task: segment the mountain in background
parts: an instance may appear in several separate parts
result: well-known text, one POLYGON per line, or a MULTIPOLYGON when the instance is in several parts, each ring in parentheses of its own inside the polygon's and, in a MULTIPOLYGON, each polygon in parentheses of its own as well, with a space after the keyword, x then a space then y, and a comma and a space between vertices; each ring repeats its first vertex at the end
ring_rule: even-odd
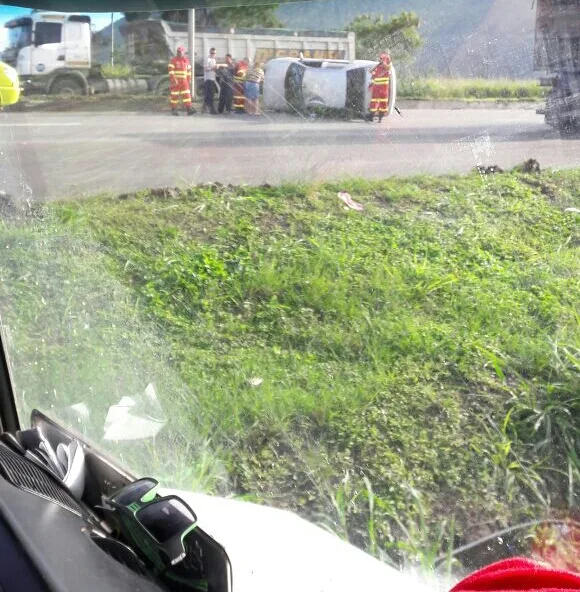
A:
POLYGON ((114 29, 109 25, 100 30, 93 35, 93 60, 97 63, 105 64, 110 62, 111 56, 111 39, 112 31, 114 31, 114 38, 115 56, 122 59, 126 51, 125 40, 122 32, 122 28, 126 21, 124 17, 115 21, 113 25, 114 29))
MULTIPOLYGON (((418 75, 433 75, 457 77, 512 78, 534 78, 533 57, 535 14, 531 0, 356 0, 323 0, 317 1, 287 3, 278 8, 277 15, 285 27, 298 30, 343 30, 358 14, 381 14, 387 19, 405 10, 417 12, 421 20, 420 32, 424 40, 424 45, 412 67, 412 72, 418 75)), ((111 29, 110 24, 95 35, 95 50, 97 61, 105 63, 110 60, 110 47, 111 29)), ((115 52, 122 60, 124 40, 120 31, 125 19, 115 21, 115 52)))
POLYGON ((324 0, 319 2, 301 2, 282 5, 278 11, 278 16, 286 27, 300 29, 342 29, 358 15, 366 13, 383 15, 387 18, 404 10, 417 12, 421 20, 420 31, 426 43, 417 58, 414 69, 417 73, 464 77, 496 77, 526 78, 533 77, 533 54, 535 11, 532 7, 532 0, 357 0, 324 0))

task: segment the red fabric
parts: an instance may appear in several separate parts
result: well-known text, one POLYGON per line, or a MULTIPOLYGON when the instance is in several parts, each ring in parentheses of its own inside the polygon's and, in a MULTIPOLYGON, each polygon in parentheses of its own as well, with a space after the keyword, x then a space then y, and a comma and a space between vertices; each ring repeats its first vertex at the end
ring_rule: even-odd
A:
POLYGON ((568 592, 580 590, 580 576, 570 572, 548 568, 528 559, 520 558, 514 558, 496 563, 472 574, 454 587, 450 592, 510 592, 514 591, 533 592, 568 592))
POLYGON ((184 56, 175 56, 170 60, 169 65, 169 69, 170 81, 174 81, 177 79, 183 79, 191 81, 191 65, 188 58, 184 56))
POLYGON ((391 71, 390 66, 381 62, 372 70, 372 93, 370 107, 371 114, 372 113, 386 114, 388 110, 388 105, 390 78, 391 71))
POLYGON ((244 60, 240 60, 235 66, 235 70, 233 86, 233 106, 235 111, 244 111, 245 107, 245 95, 244 91, 245 87, 245 78, 249 65, 244 60))

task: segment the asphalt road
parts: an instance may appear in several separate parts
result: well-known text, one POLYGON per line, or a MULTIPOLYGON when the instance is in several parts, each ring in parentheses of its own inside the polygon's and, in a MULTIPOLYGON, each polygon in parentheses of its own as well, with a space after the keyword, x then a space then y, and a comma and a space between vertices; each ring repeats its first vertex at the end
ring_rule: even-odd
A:
POLYGON ((79 197, 98 192, 125 192, 150 187, 175 186, 212 181, 239 184, 275 183, 284 180, 320 180, 354 176, 376 177, 422 173, 466 172, 475 166, 496 164, 506 169, 533 157, 543 166, 558 168, 580 166, 580 139, 563 139, 532 110, 515 109, 457 110, 407 110, 402 118, 395 114, 381 125, 357 122, 307 120, 288 116, 201 116, 173 118, 165 114, 97 113, 0 113, 0 189, 20 199, 51 199, 79 197))

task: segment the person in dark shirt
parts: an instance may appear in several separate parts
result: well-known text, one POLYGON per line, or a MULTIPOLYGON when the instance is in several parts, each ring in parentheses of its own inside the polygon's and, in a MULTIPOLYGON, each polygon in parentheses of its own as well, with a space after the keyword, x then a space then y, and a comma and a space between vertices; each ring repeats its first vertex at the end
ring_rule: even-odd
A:
POLYGON ((235 66, 231 54, 226 54, 226 63, 218 68, 218 77, 220 88, 220 93, 218 107, 218 112, 223 115, 224 112, 231 113, 233 100, 233 87, 235 71, 235 66))

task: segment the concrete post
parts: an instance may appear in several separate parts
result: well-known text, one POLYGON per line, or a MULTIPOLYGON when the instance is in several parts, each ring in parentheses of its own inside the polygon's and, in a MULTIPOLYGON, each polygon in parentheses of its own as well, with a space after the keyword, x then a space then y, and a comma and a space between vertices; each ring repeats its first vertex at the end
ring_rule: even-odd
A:
POLYGON ((196 96, 195 73, 195 9, 188 9, 188 55, 192 68, 192 85, 191 92, 192 98, 194 101, 196 96))

